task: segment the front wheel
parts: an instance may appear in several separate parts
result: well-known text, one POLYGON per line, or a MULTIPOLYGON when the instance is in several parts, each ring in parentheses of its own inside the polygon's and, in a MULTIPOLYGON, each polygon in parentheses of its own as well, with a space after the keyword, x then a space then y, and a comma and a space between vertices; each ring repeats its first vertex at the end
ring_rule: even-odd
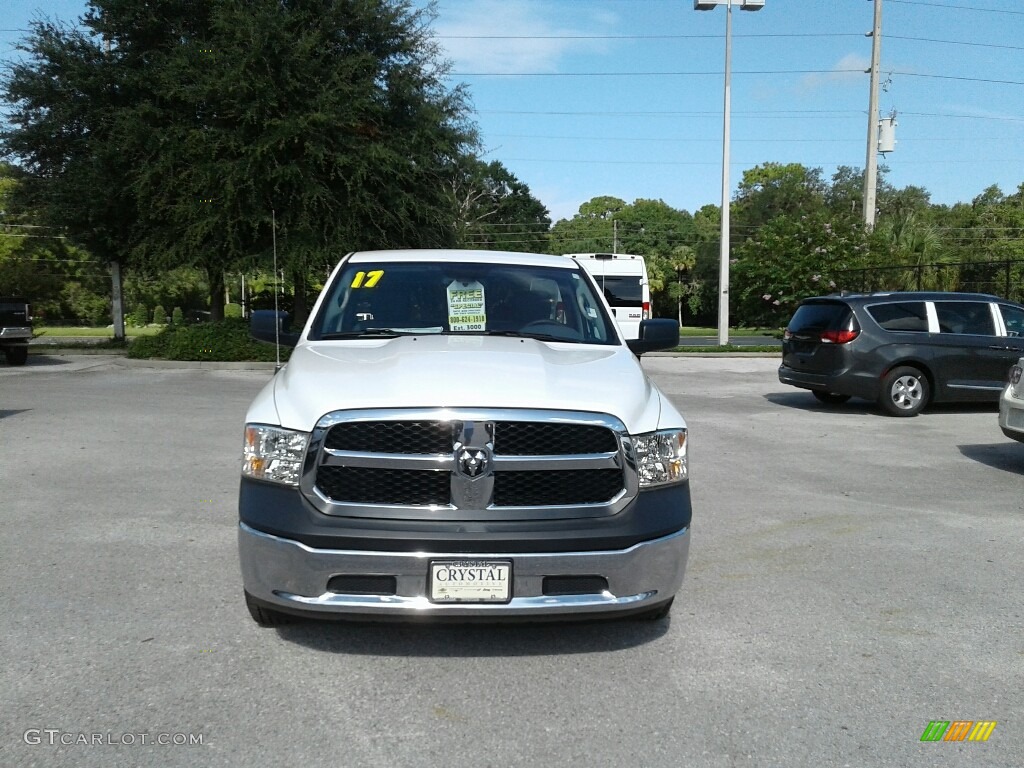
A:
POLYGON ((247 592, 245 592, 245 599, 246 605, 253 620, 261 627, 273 627, 282 626, 293 623, 294 619, 291 615, 285 613, 272 610, 259 603, 247 592))
POLYGON ((674 596, 667 601, 647 611, 637 615, 637 619, 643 621, 659 621, 665 619, 669 616, 674 600, 674 596))
POLYGON ((901 366, 890 371, 882 381, 882 389, 879 401, 880 405, 889 415, 904 417, 916 416, 928 403, 930 396, 930 386, 927 378, 919 369, 907 366, 901 366))
POLYGON ((13 366, 19 366, 26 364, 28 353, 28 345, 19 345, 5 348, 5 356, 8 363, 13 366))

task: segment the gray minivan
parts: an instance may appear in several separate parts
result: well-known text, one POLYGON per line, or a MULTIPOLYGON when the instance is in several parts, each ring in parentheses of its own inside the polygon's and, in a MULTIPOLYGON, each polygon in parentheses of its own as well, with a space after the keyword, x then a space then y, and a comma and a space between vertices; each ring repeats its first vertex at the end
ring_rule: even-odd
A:
POLYGON ((783 341, 783 360, 778 373, 780 382, 809 390, 823 403, 841 403, 854 396, 878 402, 887 413, 896 416, 914 416, 932 402, 997 401, 1010 367, 1024 354, 1024 306, 991 295, 942 292, 897 292, 821 296, 803 300, 787 326, 783 341))

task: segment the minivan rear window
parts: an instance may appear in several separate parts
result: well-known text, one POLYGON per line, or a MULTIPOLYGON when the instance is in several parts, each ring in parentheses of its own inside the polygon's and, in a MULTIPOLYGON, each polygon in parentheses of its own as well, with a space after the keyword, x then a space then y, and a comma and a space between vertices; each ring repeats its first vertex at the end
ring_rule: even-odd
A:
POLYGON ((788 330, 795 335, 818 335, 823 331, 843 329, 851 313, 850 308, 843 302, 813 302, 800 305, 788 325, 788 330))
POLYGON ((881 328, 890 331, 927 332, 929 328, 925 302, 894 302, 872 305, 866 308, 869 314, 881 328))

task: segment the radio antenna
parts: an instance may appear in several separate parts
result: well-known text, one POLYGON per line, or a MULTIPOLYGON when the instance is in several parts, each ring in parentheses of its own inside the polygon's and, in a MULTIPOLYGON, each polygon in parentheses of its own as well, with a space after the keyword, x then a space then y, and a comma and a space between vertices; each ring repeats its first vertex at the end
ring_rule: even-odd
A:
POLYGON ((272 230, 273 252, 273 266, 275 281, 274 299, 275 321, 275 348, 276 356, 275 373, 280 370, 281 366, 280 355, 280 329, 281 321, 279 311, 278 295, 279 293, 277 260, 276 235, 276 212, 272 208, 272 230))

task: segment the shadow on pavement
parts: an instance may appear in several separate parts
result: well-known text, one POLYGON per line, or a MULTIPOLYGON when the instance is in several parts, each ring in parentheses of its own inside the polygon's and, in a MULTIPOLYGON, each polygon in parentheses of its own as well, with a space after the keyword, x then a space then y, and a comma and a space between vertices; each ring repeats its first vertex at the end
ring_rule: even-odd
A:
POLYGON ((482 624, 441 624, 381 622, 311 621, 276 628, 281 638, 315 650, 340 654, 389 657, 458 657, 462 658, 538 656, 608 652, 633 648, 658 639, 667 632, 670 620, 652 621, 622 619, 584 622, 482 624))
POLYGON ((961 445, 957 446, 961 453, 967 458, 990 467, 1004 471, 1024 475, 1024 445, 1008 439, 1004 442, 989 444, 961 445))
POLYGON ((828 405, 820 402, 808 391, 795 391, 793 392, 773 392, 765 394, 764 398, 773 404, 805 411, 823 411, 834 412, 839 415, 862 415, 866 413, 874 413, 881 416, 881 412, 875 403, 864 400, 853 398, 841 404, 828 405))
POLYGON ((1 419, 27 412, 33 409, 6 410, 0 409, 0 419, 1 419))
POLYGON ((29 356, 25 366, 30 367, 55 366, 68 365, 70 361, 52 356, 48 354, 40 354, 33 352, 29 356))

